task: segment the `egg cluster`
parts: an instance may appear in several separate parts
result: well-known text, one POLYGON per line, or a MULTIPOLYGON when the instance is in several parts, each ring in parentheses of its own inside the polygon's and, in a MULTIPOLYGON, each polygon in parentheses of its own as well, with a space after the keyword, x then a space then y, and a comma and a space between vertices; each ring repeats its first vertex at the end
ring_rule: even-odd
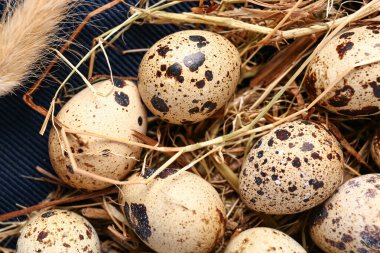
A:
MULTIPOLYGON (((135 164, 140 159, 141 148, 120 142, 138 142, 136 132, 146 135, 148 121, 145 106, 159 119, 174 124, 192 124, 209 118, 224 107, 234 93, 240 78, 241 59, 235 46, 222 36, 211 32, 196 30, 189 30, 172 34, 158 41, 147 51, 139 67, 138 86, 129 81, 116 79, 99 82, 93 85, 97 95, 89 88, 84 89, 69 100, 55 117, 62 126, 79 131, 67 136, 71 146, 69 150, 64 149, 61 132, 52 127, 49 139, 49 153, 52 165, 62 181, 73 188, 89 190, 104 189, 112 184, 74 172, 72 160, 82 169, 99 176, 117 180, 124 180, 133 169, 134 173, 128 177, 128 183, 120 188, 119 201, 126 224, 142 242, 158 253, 208 253, 222 245, 228 222, 224 202, 214 187, 203 178, 190 172, 174 169, 166 169, 158 173, 155 168, 134 169, 135 164)), ((380 174, 368 174, 351 179, 344 183, 344 159, 342 147, 326 125, 309 120, 296 120, 275 126, 256 142, 243 160, 239 177, 239 198, 247 208, 259 213, 281 215, 300 213, 316 207, 312 214, 310 233, 313 241, 327 253, 350 252, 369 253, 380 252, 380 174)), ((306 72, 305 87, 312 100, 322 93, 340 74, 352 69, 350 73, 337 83, 318 104, 331 112, 347 116, 367 116, 380 113, 380 89, 379 64, 373 63, 354 68, 355 64, 378 56, 379 45, 377 35, 380 30, 379 26, 364 26, 343 31, 318 53, 306 72)), ((100 252, 100 243, 95 230, 87 220, 70 211, 54 209, 33 215, 23 228, 18 243, 18 252, 100 252)), ((295 240, 279 230, 263 227, 254 227, 241 232, 237 229, 225 248, 225 253, 275 252, 282 253, 306 253, 305 249, 295 240)), ((374 161, 380 166, 380 129, 371 143, 371 153, 374 161)))

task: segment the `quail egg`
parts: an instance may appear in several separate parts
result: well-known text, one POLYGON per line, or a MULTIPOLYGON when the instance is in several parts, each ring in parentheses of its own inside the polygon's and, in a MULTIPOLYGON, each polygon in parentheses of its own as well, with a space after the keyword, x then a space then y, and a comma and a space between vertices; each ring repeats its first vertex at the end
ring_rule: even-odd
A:
POLYGON ((306 120, 297 120, 276 127, 260 139, 252 148, 243 164, 240 175, 239 182, 240 196, 244 203, 253 210, 270 214, 291 214, 301 212, 311 208, 319 204, 329 197, 341 183, 343 178, 343 154, 339 144, 333 135, 321 125, 306 120))
POLYGON ((165 37, 153 45, 144 56, 139 67, 138 75, 139 81, 138 87, 144 103, 152 113, 164 120, 174 124, 189 124, 201 121, 207 118, 225 105, 234 93, 239 79, 241 59, 238 51, 233 44, 222 36, 211 32, 199 30, 189 30, 178 32, 165 37))
POLYGON ((202 253, 211 252, 218 244, 223 237, 225 229, 226 216, 223 203, 217 192, 207 181, 200 177, 189 172, 182 172, 176 176, 177 170, 167 169, 162 172, 151 182, 147 184, 143 181, 156 171, 150 168, 143 174, 138 173, 132 176, 128 181, 132 182, 133 184, 123 186, 120 196, 120 202, 124 207, 126 218, 130 226, 138 236, 142 240, 150 247, 158 253, 182 253, 193 252, 202 253))
POLYGON ((59 209, 54 209, 52 210, 42 212, 31 218, 22 229, 20 236, 17 242, 17 253, 24 253, 37 252, 44 253, 67 253, 88 252, 99 253, 101 252, 99 239, 94 227, 83 217, 73 212, 59 209))
POLYGON ((380 252, 380 174, 367 174, 349 180, 339 187, 335 194, 322 205, 316 212, 312 220, 311 229, 311 236, 314 242, 324 251, 330 253, 346 252, 371 253, 380 252))
POLYGON ((256 227, 244 231, 235 237, 231 239, 226 248, 224 253, 251 253, 256 252, 289 253, 306 253, 305 249, 297 242, 286 234, 278 230, 270 228, 262 227, 256 227))
MULTIPOLYGON (((379 42, 380 34, 380 26, 376 25, 366 25, 368 26, 357 27, 346 30, 342 32, 335 37, 319 52, 310 64, 305 80, 305 86, 312 99, 319 95, 343 72, 360 62, 373 59, 378 59, 380 56, 380 46, 379 42)), ((352 116, 364 116, 378 114, 380 113, 380 64, 377 62, 372 64, 364 65, 353 70, 338 83, 333 88, 320 102, 320 105, 332 112, 343 115, 352 116)))
MULTIPOLYGON (((95 95, 88 87, 72 97, 61 109, 56 118, 69 129, 91 132, 123 140, 138 141, 133 135, 133 129, 145 134, 147 126, 146 110, 141 101, 136 85, 130 81, 118 80, 114 80, 115 87, 109 80, 94 84, 95 89, 99 92, 106 94, 112 91, 108 96, 95 95)), ((98 175, 118 180, 125 178, 128 173, 133 167, 140 156, 141 148, 94 137, 79 134, 73 135, 67 135, 71 145, 71 150, 75 157, 78 167, 98 175)), ((73 187, 83 189, 92 190, 96 190, 108 187, 110 184, 89 177, 74 173, 66 152, 62 152, 62 144, 56 130, 52 128, 50 133, 49 142, 49 154, 52 165, 59 177, 66 183, 73 187)))

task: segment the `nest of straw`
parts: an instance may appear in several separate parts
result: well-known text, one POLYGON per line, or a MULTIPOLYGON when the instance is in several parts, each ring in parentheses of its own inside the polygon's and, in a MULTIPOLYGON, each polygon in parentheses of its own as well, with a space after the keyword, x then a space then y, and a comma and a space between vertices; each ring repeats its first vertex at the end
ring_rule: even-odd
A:
MULTIPOLYGON (((319 0, 315 1, 273 0, 225 0, 218 2, 211 2, 200 0, 195 7, 191 8, 185 13, 173 13, 166 11, 167 7, 183 4, 182 2, 162 1, 150 6, 149 1, 142 1, 136 6, 130 6, 130 16, 124 23, 102 34, 97 43, 81 60, 85 62, 119 39, 134 24, 175 24, 182 27, 199 28, 209 30, 227 37, 239 50, 243 62, 240 83, 234 96, 226 106, 209 119, 199 123, 180 127, 171 125, 156 118, 150 118, 147 136, 136 133, 139 140, 153 147, 144 150, 141 161, 135 166, 135 172, 147 167, 163 169, 169 166, 187 169, 198 174, 208 181, 219 193, 224 202, 228 217, 224 242, 215 252, 221 252, 232 235, 249 228, 259 226, 273 227, 283 231, 299 241, 308 252, 321 252, 308 237, 308 224, 311 211, 292 215, 278 216, 260 214, 247 209, 239 198, 238 191, 238 177, 243 159, 257 139, 279 124, 301 118, 308 119, 325 124, 343 146, 345 151, 345 165, 346 179, 362 174, 374 172, 369 155, 369 144, 375 123, 373 118, 350 119, 328 113, 317 106, 317 102, 332 88, 333 84, 320 96, 313 100, 308 97, 302 85, 303 77, 307 65, 316 53, 338 32, 345 27, 376 22, 380 1, 347 2, 319 0), (161 148, 153 148, 158 142, 161 148)), ((32 215, 34 211, 55 206, 76 211, 89 218, 99 234, 104 252, 151 252, 127 226, 117 199, 118 188, 116 187, 97 192, 87 193, 67 188, 60 179, 41 168, 37 168, 44 176, 42 180, 56 184, 57 188, 39 205, 1 216, 1 220, 23 215, 32 215)), ((5 222, 0 232, 0 240, 6 240, 17 235, 26 221, 20 222, 5 222)), ((58 95, 53 100, 62 102, 78 90, 67 89, 65 81, 60 83, 58 95)), ((67 64, 73 66, 62 54, 58 53, 58 57, 67 64)), ((84 81, 87 85, 91 84, 83 75, 84 81)), ((6 253, 14 250, 2 248, 6 253)), ((51 119, 50 114, 46 118, 46 123, 51 119)), ((78 72, 77 68, 73 68, 72 73, 78 72)), ((41 132, 47 127, 45 123, 41 132)), ((50 110, 56 104, 52 103, 50 110)))

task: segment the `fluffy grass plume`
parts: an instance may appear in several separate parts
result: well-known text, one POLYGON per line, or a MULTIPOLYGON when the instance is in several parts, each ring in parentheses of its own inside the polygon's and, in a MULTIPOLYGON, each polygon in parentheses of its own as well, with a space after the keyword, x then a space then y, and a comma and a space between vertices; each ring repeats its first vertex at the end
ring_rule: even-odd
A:
MULTIPOLYGON (((53 39, 58 26, 65 16, 68 7, 71 0, 24 0, 17 3, 15 9, 5 11, 1 20, 0 27, 0 96, 6 95, 14 90, 21 85, 22 81, 29 76, 34 65, 42 56, 53 39)), ((11 0, 8 0, 8 10, 11 4, 11 0)))

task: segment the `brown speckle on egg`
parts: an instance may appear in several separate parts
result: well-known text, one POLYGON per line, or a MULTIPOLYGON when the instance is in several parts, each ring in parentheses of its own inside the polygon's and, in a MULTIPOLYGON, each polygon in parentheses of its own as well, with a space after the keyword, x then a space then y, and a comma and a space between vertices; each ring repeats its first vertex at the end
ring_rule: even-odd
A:
POLYGON ((228 102, 229 98, 234 94, 240 74, 241 59, 237 50, 232 43, 220 35, 211 32, 199 30, 189 30, 175 33, 165 37, 152 46, 144 57, 139 67, 139 72, 138 76, 139 82, 138 86, 144 102, 151 112, 165 121, 176 124, 191 124, 205 119, 213 114, 228 102), (157 101, 156 97, 162 99, 159 103, 152 103, 152 99, 157 101), (160 55, 161 51, 165 51, 165 56, 160 55), (199 104, 194 107, 194 103, 199 104), (169 50, 165 49, 167 45, 169 50), (156 76, 159 70, 160 74, 156 76))
POLYGON ((368 174, 351 179, 338 188, 335 194, 322 205, 313 215, 310 232, 313 240, 320 248, 326 252, 337 253, 342 252, 380 252, 380 221, 379 217, 380 197, 380 190, 376 187, 380 182, 380 174, 368 174))
POLYGON ((329 154, 336 152, 339 156, 343 155, 339 144, 333 135, 322 126, 308 121, 299 120, 280 125, 261 138, 249 153, 240 173, 239 184, 240 196, 244 203, 253 210, 270 214, 291 214, 307 210, 319 204, 329 197, 339 185, 343 178, 343 163, 336 154, 328 159, 329 154), (255 202, 251 202, 254 196, 255 202))

